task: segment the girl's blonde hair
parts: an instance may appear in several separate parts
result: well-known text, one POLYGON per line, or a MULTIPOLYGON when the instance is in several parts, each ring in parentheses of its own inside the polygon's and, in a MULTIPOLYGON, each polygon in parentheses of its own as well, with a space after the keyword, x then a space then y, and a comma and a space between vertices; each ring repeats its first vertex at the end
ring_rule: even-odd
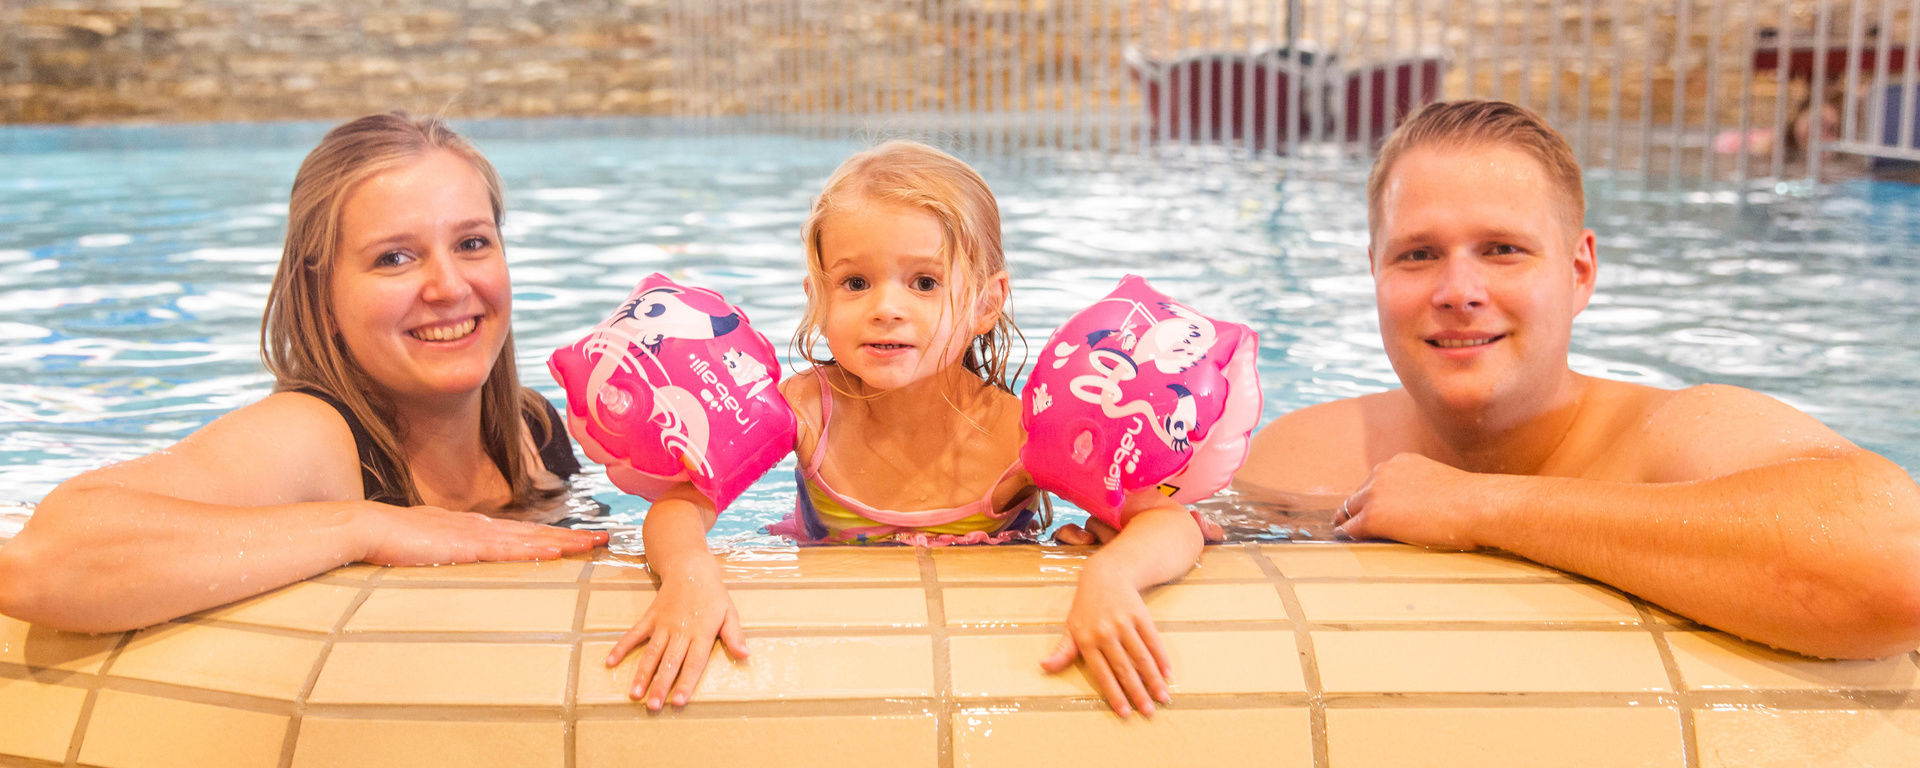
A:
MULTIPOLYGON (((955 272, 966 277, 953 320, 957 325, 965 315, 961 308, 976 306, 988 278, 1006 269, 998 206, 984 179, 965 163, 943 151, 918 142, 895 139, 852 156, 833 173, 816 199, 802 229, 811 294, 793 341, 796 354, 818 367, 835 361, 814 356, 825 314, 824 298, 829 290, 820 243, 826 220, 839 209, 865 200, 909 206, 932 214, 943 229, 943 254, 955 272)), ((1018 335, 1008 307, 1001 307, 994 328, 969 340, 961 364, 985 383, 1011 393, 1019 370, 1008 372, 1011 340, 1018 335)))
MULTIPOLYGON (((285 243, 262 322, 261 356, 266 369, 276 377, 275 391, 316 390, 343 404, 363 426, 373 445, 362 447, 364 468, 378 478, 392 495, 379 500, 412 506, 423 503, 401 453, 395 407, 342 343, 338 320, 332 311, 331 278, 340 245, 342 208, 348 195, 363 181, 442 150, 469 162, 486 184, 494 224, 498 227, 504 214, 502 185, 495 169, 472 145, 436 118, 415 118, 396 112, 359 118, 332 129, 303 161, 292 186, 285 243)), ((528 421, 534 423, 543 444, 554 429, 537 394, 519 385, 511 329, 481 391, 481 436, 486 451, 511 486, 511 507, 522 507, 557 497, 564 490, 536 488, 523 449, 528 421)))

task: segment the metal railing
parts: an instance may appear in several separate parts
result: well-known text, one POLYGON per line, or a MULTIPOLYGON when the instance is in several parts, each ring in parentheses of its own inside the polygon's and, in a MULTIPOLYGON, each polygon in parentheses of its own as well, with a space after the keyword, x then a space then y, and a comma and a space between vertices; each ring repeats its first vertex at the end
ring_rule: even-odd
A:
POLYGON ((1294 162, 1364 156, 1416 104, 1436 99, 1501 98, 1532 107, 1563 131, 1586 166, 1635 173, 1650 181, 1723 183, 1829 177, 1920 158, 1911 81, 1920 49, 1920 0, 1762 0, 1758 2, 1614 0, 671 0, 663 10, 662 37, 671 66, 672 110, 707 126, 854 136, 924 133, 993 150, 1032 146, 1124 152, 1212 145, 1249 158, 1294 162))

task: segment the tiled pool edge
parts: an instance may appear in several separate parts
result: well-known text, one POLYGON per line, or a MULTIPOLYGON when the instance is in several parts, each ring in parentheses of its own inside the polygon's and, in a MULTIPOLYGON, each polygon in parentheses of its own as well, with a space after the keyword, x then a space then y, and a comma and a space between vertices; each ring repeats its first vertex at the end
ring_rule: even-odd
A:
POLYGON ((571 566, 516 564, 417 570, 350 567, 305 583, 358 588, 343 610, 331 590, 286 590, 174 622, 174 636, 215 644, 255 636, 311 638, 324 644, 294 696, 261 695, 240 651, 182 660, 183 669, 114 671, 132 640, 63 635, 10 621, 0 625, 0 707, 86 694, 59 760, 49 759, 46 734, 18 733, 0 718, 0 754, 27 765, 160 765, 188 759, 288 766, 348 763, 369 743, 420 752, 428 764, 608 765, 636 757, 632 739, 657 747, 643 756, 665 760, 700 743, 690 735, 725 729, 744 737, 685 756, 710 764, 980 765, 1007 762, 1050 739, 1076 747, 1048 761, 1095 764, 1163 757, 1182 762, 1314 766, 1444 762, 1450 751, 1567 764, 1747 765, 1736 758, 1763 731, 1773 760, 1785 746, 1815 764, 1851 747, 1862 764, 1920 753, 1920 655, 1872 662, 1823 662, 1782 655, 1678 622, 1636 601, 1620 612, 1609 589, 1492 555, 1428 553, 1394 545, 1282 544, 1212 546, 1196 572, 1148 597, 1176 659, 1174 704, 1149 721, 1115 719, 1074 673, 1048 678, 1036 667, 1070 599, 1071 572, 1086 550, 1024 547, 940 551, 758 550, 728 558, 734 593, 790 610, 747 631, 754 660, 735 666, 718 654, 694 705, 653 716, 617 695, 632 665, 604 673, 594 650, 620 635, 612 616, 589 617, 594 595, 649 593, 651 584, 604 553, 571 566), (420 625, 355 630, 356 615, 376 596, 448 589, 446 613, 420 607, 420 625), (476 589, 525 607, 561 602, 570 613, 564 631, 503 628, 516 620, 471 607, 476 589), (892 750, 796 749, 788 737, 847 728, 892 750), (196 721, 212 706, 267 736, 232 741, 196 721), (117 739, 166 732, 171 758, 117 739), (863 604, 864 598, 920 590, 920 615, 903 603, 863 604), (307 602, 338 613, 325 632, 294 608, 307 602), (174 726, 122 727, 133 712, 174 726), (564 680, 526 674, 547 664, 564 680), (1321 592, 1318 603, 1300 599, 1306 584, 1321 592), (1846 744, 1832 744, 1835 731, 1860 735, 1846 744), (440 737, 462 743, 427 749, 440 737))

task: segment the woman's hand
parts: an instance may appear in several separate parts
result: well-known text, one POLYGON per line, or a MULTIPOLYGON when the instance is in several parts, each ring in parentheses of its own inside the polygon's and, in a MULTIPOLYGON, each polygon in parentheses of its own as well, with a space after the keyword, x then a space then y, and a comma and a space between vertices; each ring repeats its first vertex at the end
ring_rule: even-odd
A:
POLYGON ((379 565, 431 565, 493 561, 544 560, 588 551, 607 542, 608 534, 602 531, 584 531, 495 518, 479 513, 456 512, 433 506, 401 507, 374 502, 365 502, 356 507, 356 519, 362 528, 361 541, 366 542, 360 560, 379 565))
POLYGON ((733 660, 748 656, 739 618, 722 581, 718 564, 709 557, 710 570, 695 567, 664 580, 652 604, 639 620, 616 644, 605 662, 609 668, 617 665, 639 645, 647 643, 640 656, 629 698, 644 701, 650 710, 659 711, 669 702, 675 706, 685 706, 702 677, 717 636, 733 660))
POLYGON ((1132 708, 1151 716, 1155 702, 1166 703, 1171 699, 1166 681, 1172 670, 1156 629, 1141 596, 1124 575, 1093 562, 1082 572, 1063 636, 1055 651, 1041 662, 1044 670, 1056 674, 1071 665, 1076 656, 1082 659, 1087 673, 1112 710, 1124 718, 1132 708))

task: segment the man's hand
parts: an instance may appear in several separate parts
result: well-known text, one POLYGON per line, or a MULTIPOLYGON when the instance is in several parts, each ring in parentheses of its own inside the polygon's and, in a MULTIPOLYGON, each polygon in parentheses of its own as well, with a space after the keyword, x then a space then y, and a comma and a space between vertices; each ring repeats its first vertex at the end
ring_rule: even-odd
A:
POLYGON ((1474 534, 1476 524, 1500 491, 1499 476, 1469 473, 1417 454, 1403 452, 1375 466, 1366 481, 1343 504, 1334 519, 1337 532, 1355 539, 1390 539, 1435 549, 1470 550, 1483 546, 1474 534))

